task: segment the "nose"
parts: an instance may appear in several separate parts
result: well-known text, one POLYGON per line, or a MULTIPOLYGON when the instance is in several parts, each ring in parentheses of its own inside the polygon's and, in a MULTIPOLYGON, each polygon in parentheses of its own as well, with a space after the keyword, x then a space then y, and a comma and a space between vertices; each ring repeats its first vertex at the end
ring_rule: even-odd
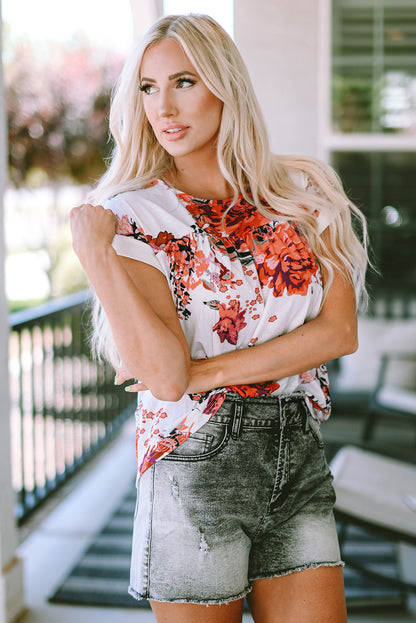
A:
POLYGON ((168 117, 177 115, 178 109, 175 101, 175 97, 171 89, 164 89, 160 91, 159 98, 159 115, 162 117, 168 117))

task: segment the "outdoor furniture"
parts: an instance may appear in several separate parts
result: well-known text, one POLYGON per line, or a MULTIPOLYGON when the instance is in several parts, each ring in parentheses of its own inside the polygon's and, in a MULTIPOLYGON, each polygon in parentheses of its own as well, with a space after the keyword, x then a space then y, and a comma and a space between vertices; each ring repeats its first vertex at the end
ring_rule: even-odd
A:
MULTIPOLYGON (((376 422, 381 416, 386 415, 405 417, 412 420, 416 426, 416 374, 415 370, 416 360, 416 354, 402 351, 392 351, 383 353, 381 357, 376 385, 370 399, 370 407, 364 424, 362 436, 363 441, 367 442, 371 440, 376 422), (411 369, 414 376, 414 388, 403 386, 399 379, 393 383, 389 379, 393 370, 397 370, 400 365, 403 371, 405 364, 411 369)), ((416 347, 416 344, 409 343, 409 346, 416 347)))
MULTIPOLYGON (((340 537, 341 553, 344 537, 349 525, 358 525, 391 541, 403 541, 416 546, 416 465, 409 464, 352 446, 345 446, 340 449, 331 462, 331 470, 334 476, 334 485, 337 497, 335 508, 336 519, 342 526, 340 537)), ((368 577, 372 577, 389 585, 394 585, 407 592, 416 592, 416 584, 412 584, 381 575, 375 571, 350 560, 343 555, 344 561, 353 568, 357 568, 368 577)))

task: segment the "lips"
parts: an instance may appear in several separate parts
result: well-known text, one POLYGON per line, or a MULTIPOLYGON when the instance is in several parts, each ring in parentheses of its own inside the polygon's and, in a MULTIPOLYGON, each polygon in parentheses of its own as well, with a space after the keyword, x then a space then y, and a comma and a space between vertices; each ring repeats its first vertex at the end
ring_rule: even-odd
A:
POLYGON ((170 141, 178 140, 184 137, 189 127, 181 124, 172 124, 163 128, 162 132, 165 138, 170 141))

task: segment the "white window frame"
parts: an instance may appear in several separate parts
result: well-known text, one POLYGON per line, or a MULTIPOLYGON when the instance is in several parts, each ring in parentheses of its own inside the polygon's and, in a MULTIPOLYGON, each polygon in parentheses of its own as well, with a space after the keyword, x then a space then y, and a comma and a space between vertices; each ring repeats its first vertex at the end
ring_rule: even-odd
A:
POLYGON ((320 91, 320 131, 321 138, 320 157, 326 161, 330 161, 332 152, 346 151, 367 152, 416 152, 416 134, 387 134, 379 132, 375 133, 348 133, 336 132, 332 130, 332 12, 333 0, 320 0, 321 18, 321 26, 320 39, 321 45, 320 54, 321 58, 320 91))

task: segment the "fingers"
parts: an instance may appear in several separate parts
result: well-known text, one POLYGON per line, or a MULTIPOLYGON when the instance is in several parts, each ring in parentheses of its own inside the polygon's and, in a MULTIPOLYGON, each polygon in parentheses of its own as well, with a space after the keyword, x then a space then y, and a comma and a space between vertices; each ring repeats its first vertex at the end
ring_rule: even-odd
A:
POLYGON ((142 391, 146 391, 148 389, 147 386, 140 382, 139 382, 132 384, 125 387, 125 391, 129 393, 133 393, 142 391))
POLYGON ((114 381, 114 385, 120 385, 129 380, 134 380, 135 382, 129 385, 124 388, 126 392, 130 392, 134 393, 135 392, 144 391, 148 389, 146 385, 137 380, 133 379, 132 375, 125 366, 121 365, 116 371, 116 375, 114 381))
POLYGON ((111 210, 107 210, 100 205, 83 204, 72 209, 70 213, 70 225, 72 234, 73 246, 75 252, 81 260, 81 263, 88 263, 88 259, 107 245, 111 245, 117 229, 118 222, 117 218, 111 210))
POLYGON ((133 378, 133 376, 124 365, 121 365, 121 366, 117 368, 116 373, 115 379, 114 381, 115 385, 119 385, 133 378))

